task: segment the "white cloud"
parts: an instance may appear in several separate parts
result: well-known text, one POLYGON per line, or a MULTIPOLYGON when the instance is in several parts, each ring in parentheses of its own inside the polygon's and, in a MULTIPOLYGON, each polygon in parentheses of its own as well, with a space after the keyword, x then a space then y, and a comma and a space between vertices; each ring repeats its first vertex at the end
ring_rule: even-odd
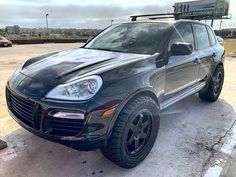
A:
MULTIPOLYGON (((103 28, 109 24, 111 19, 116 19, 116 21, 120 21, 128 19, 129 15, 137 14, 142 13, 157 13, 170 12, 173 10, 172 7, 175 2, 185 1, 187 0, 0 0, 0 4, 2 9, 0 12, 1 21, 0 19, 0 27, 5 27, 3 26, 17 24, 23 27, 44 27, 45 25, 44 17, 46 13, 49 13, 50 27, 75 27, 79 28, 94 27, 99 27, 103 28), (28 9, 24 10, 21 9, 28 9)), ((233 10, 236 6, 236 1, 231 0, 230 11, 233 15, 233 20, 225 20, 223 23, 223 27, 236 27, 236 11, 233 10)), ((217 29, 219 22, 215 22, 217 29)))

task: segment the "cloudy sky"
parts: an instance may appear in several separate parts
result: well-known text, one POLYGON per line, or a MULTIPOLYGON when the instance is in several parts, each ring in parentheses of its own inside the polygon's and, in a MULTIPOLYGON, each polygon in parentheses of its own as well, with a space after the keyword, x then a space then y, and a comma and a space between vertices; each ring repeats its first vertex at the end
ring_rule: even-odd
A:
MULTIPOLYGON (((45 14, 49 12, 49 28, 103 28, 109 25, 112 18, 116 22, 120 22, 129 20, 129 16, 134 14, 151 13, 157 13, 172 12, 173 10, 172 6, 175 2, 179 2, 184 0, 0 0, 0 28, 4 28, 5 26, 12 25, 16 24, 22 27, 45 27, 45 14)), ((230 8, 230 12, 233 16, 233 20, 225 20, 223 23, 223 28, 236 27, 236 0, 231 0, 230 8)), ((215 28, 219 28, 219 22, 215 22, 215 28)))

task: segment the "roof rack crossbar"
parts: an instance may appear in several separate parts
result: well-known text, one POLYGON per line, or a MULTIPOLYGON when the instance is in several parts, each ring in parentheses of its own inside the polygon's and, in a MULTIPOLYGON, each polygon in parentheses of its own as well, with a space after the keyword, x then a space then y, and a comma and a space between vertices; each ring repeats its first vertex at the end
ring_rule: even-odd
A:
POLYGON ((171 18, 174 18, 174 15, 177 15, 179 13, 162 13, 160 14, 152 14, 138 15, 131 16, 129 17, 133 20, 131 21, 135 21, 138 19, 136 18, 143 17, 159 17, 160 20, 162 15, 163 17, 161 18, 165 18, 165 16, 169 16, 170 17, 171 15, 171 18))
POLYGON ((214 16, 207 14, 209 15, 202 16, 204 15, 198 15, 193 13, 203 12, 201 11, 193 11, 191 15, 185 17, 181 15, 185 15, 185 13, 168 13, 152 14, 136 15, 130 16, 132 22, 133 21, 137 21, 137 18, 142 17, 151 17, 148 19, 153 20, 160 19, 175 18, 176 20, 183 19, 200 20, 204 20, 221 19, 231 19, 232 17, 232 15, 230 14, 227 16, 214 16))
POLYGON ((148 18, 151 20, 164 19, 176 18, 172 16, 166 16, 164 17, 156 17, 148 18))

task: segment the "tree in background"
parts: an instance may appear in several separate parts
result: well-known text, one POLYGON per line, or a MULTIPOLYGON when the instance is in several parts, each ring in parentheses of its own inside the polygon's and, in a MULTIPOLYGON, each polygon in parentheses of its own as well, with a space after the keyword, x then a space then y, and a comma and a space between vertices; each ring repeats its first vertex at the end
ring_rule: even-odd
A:
POLYGON ((10 35, 3 29, 0 29, 0 35, 6 37, 10 35))

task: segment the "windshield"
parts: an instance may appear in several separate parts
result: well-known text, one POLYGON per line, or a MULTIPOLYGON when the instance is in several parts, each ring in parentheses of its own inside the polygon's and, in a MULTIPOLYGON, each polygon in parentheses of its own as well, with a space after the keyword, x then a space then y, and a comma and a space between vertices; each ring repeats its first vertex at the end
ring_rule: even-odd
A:
POLYGON ((6 39, 2 36, 0 36, 0 40, 4 40, 6 39))
POLYGON ((160 43, 162 37, 165 32, 170 26, 170 24, 166 23, 126 23, 128 24, 124 24, 112 26, 105 30, 86 45, 85 48, 90 49, 105 50, 110 51, 125 52, 130 53, 147 54, 151 54, 155 53, 160 43))

